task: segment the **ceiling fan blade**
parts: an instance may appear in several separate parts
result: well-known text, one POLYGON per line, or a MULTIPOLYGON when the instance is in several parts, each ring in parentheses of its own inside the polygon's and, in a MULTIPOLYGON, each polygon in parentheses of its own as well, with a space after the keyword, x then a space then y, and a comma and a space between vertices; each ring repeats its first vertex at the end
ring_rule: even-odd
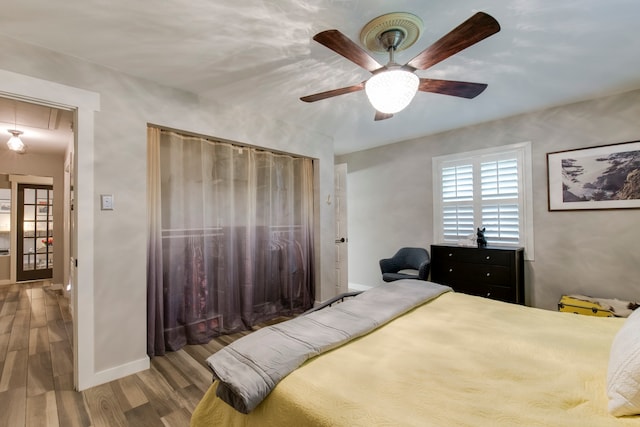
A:
POLYGON ((500 31, 500 25, 494 18, 487 14, 482 12, 478 12, 467 20, 434 43, 429 47, 408 62, 407 65, 416 69, 424 70, 442 61, 476 43, 500 31))
POLYGON ((394 116, 392 115, 394 114, 383 113, 376 110, 376 115, 375 113, 374 121, 378 121, 388 119, 394 116))
POLYGON ((467 82, 421 78, 419 86, 419 91, 435 93, 460 97, 470 99, 474 98, 484 91, 488 84, 467 82))
POLYGON ((359 91, 364 89, 364 82, 354 85, 336 89, 305 96, 299 99, 305 102, 313 102, 332 97, 340 95, 359 91))
POLYGON ((323 45, 363 68, 371 72, 372 72, 382 67, 378 62, 359 46, 339 31, 334 29, 320 32, 313 37, 313 39, 323 45))

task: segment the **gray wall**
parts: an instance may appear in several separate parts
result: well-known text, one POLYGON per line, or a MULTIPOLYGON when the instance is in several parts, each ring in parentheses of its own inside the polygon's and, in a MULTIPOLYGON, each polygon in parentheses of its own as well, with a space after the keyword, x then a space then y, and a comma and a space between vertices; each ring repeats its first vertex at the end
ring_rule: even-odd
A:
POLYGON ((535 243, 534 260, 526 263, 527 303, 538 307, 554 309, 560 296, 565 293, 577 293, 609 298, 640 300, 640 209, 586 211, 547 211, 546 153, 556 151, 636 140, 640 140, 640 90, 626 93, 514 117, 338 157, 335 163, 346 162, 348 167, 349 282, 368 286, 382 284, 377 260, 391 255, 401 246, 428 246, 433 242, 432 157, 447 154, 527 141, 532 142, 534 239, 535 243))
MULTIPOLYGON (((79 167, 92 169, 94 199, 86 205, 93 206, 94 240, 94 259, 81 258, 78 266, 94 264, 92 282, 78 285, 92 287, 92 301, 79 301, 79 307, 93 307, 94 325, 93 342, 78 344, 93 346, 95 374, 102 372, 100 381, 111 380, 118 368, 146 358, 146 161, 146 130, 149 123, 312 157, 318 159, 316 190, 319 200, 325 200, 333 191, 333 153, 331 141, 325 136, 310 133, 306 129, 272 121, 254 112, 205 102, 196 95, 165 87, 67 56, 0 36, 0 69, 98 93, 100 97, 100 111, 95 114, 94 137, 94 160, 83 158, 82 149, 77 152, 79 167), (99 194, 114 194, 115 211, 98 210, 99 194)), ((334 295, 333 221, 333 207, 318 202, 317 213, 317 262, 317 300, 324 300, 334 295)))

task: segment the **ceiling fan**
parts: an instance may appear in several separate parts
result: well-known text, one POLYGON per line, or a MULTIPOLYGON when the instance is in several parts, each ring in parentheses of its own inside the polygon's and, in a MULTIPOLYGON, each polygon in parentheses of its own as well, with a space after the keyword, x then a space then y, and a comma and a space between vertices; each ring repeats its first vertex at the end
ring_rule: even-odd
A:
POLYGON ((383 66, 358 45, 336 29, 323 31, 313 36, 314 40, 339 54, 373 74, 370 78, 358 84, 301 97, 302 101, 313 102, 349 93, 365 90, 370 101, 376 110, 375 121, 387 119, 408 105, 417 91, 436 93, 471 99, 483 92, 488 84, 458 81, 421 78, 414 73, 418 70, 424 70, 500 31, 500 26, 494 18, 483 12, 478 12, 435 42, 404 65, 397 64, 394 60, 394 53, 410 46, 416 41, 422 28, 422 21, 417 16, 406 13, 395 13, 384 15, 373 20, 366 25, 360 35, 361 40, 368 49, 389 53, 389 62, 383 66), (395 98, 391 106, 384 103, 387 96, 395 98), (387 92, 378 96, 376 89, 387 92))

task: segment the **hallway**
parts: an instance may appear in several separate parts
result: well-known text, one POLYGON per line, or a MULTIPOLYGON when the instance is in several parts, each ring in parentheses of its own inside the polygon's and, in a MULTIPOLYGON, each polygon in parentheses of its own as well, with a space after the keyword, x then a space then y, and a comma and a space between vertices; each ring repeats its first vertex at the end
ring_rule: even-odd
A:
POLYGON ((193 409, 211 383, 211 374, 204 364, 204 359, 236 337, 246 334, 246 332, 213 340, 207 345, 186 347, 182 350, 151 359, 151 369, 80 392, 73 391, 72 323, 67 299, 62 296, 62 291, 52 289, 47 281, 0 286, 0 427, 79 426, 107 426, 111 427, 168 426, 175 427, 188 426, 193 409))
MULTIPOLYGON (((43 421, 54 411, 59 397, 62 412, 70 406, 77 407, 77 397, 73 391, 72 336, 72 322, 67 306, 67 300, 61 296, 61 292, 51 290, 47 281, 0 287, 0 364, 2 374, 0 378, 0 424, 7 425, 51 425, 43 421)), ((84 414, 71 414, 61 417, 61 421, 77 415, 84 414)), ((79 425, 73 421, 67 425, 79 425)))
MULTIPOLYGON (((67 299, 62 296, 62 291, 52 289, 48 281, 34 282, 0 286, 0 390, 0 427, 73 426, 135 427, 142 426, 188 426, 191 413, 211 382, 211 373, 184 350, 152 359, 151 369, 77 393, 73 388, 73 327, 67 299)), ((202 348, 190 349, 204 357, 222 346, 212 341, 210 350, 202 348)))

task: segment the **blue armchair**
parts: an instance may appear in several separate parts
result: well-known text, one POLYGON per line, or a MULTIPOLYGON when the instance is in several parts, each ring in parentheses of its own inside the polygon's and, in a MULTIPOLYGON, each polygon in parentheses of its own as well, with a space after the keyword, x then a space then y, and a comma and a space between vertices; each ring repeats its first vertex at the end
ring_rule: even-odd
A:
POLYGON ((384 282, 389 282, 401 279, 412 279, 427 280, 429 275, 430 267, 430 257, 428 251, 423 248, 405 247, 398 250, 392 258, 382 259, 379 262, 384 282))

